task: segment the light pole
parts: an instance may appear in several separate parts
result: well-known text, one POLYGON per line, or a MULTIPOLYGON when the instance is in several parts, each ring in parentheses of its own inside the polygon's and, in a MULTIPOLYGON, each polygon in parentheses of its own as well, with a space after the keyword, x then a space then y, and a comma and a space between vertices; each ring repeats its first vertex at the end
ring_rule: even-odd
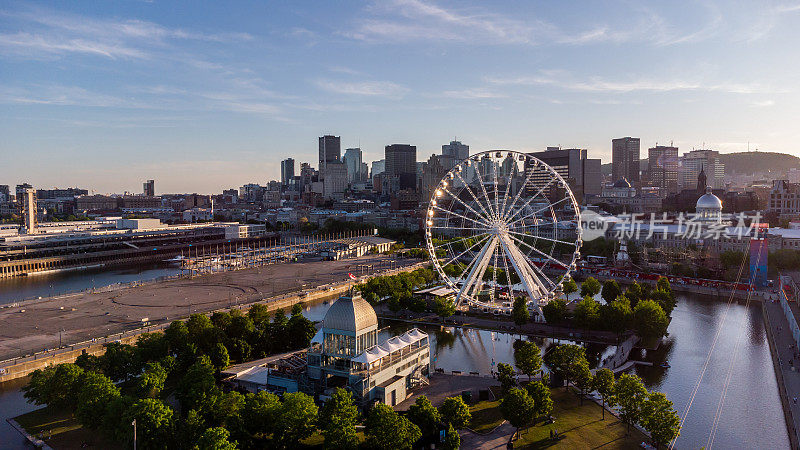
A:
POLYGON ((133 438, 134 450, 136 450, 137 446, 136 425, 136 419, 133 419, 132 424, 134 433, 133 434, 133 438))

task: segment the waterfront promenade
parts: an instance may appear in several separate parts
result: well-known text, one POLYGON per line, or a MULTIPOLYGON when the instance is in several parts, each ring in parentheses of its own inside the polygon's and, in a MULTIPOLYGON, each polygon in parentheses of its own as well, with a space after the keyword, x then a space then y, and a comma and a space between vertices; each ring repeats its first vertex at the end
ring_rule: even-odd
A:
POLYGON ((349 281, 348 273, 360 276, 419 263, 417 259, 398 259, 381 255, 370 255, 365 257, 333 261, 277 264, 243 270, 205 275, 194 278, 150 284, 108 292, 86 292, 77 295, 23 302, 13 306, 0 308, 0 362, 4 366, 8 361, 47 350, 50 354, 60 347, 66 347, 76 343, 92 343, 93 338, 101 341, 104 337, 152 325, 158 326, 197 312, 208 312, 269 299, 273 301, 292 296, 303 302, 309 296, 349 281))
POLYGON ((800 361, 794 339, 791 334, 789 324, 779 302, 765 301, 763 307, 766 331, 769 342, 783 408, 790 440, 793 449, 800 449, 800 361))

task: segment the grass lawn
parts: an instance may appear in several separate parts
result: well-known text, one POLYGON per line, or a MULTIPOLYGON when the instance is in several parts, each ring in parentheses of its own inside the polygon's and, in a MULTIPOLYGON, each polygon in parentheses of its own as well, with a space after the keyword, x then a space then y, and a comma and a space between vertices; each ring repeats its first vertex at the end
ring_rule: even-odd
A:
MULTIPOLYGON (((554 402, 554 408, 552 414, 556 419, 555 424, 546 424, 542 422, 521 431, 519 439, 514 442, 516 448, 534 449, 555 448, 569 448, 638 449, 641 442, 648 440, 646 436, 635 429, 631 429, 631 436, 625 437, 626 426, 613 415, 606 413, 606 417, 603 421, 601 407, 592 401, 587 399, 581 407, 579 397, 571 390, 567 392, 564 388, 552 389, 551 395, 554 402), (557 441, 550 440, 550 430, 557 430, 562 437, 557 441)), ((479 432, 488 432, 503 421, 499 408, 500 401, 484 401, 470 407, 473 415, 472 429, 479 432)))
POLYGON ((114 449, 123 448, 119 445, 107 440, 99 433, 92 430, 84 429, 72 413, 53 409, 46 407, 17 417, 16 421, 31 434, 45 439, 48 445, 55 449, 66 449, 79 448, 85 443, 91 448, 114 449))
POLYGON ((471 429, 479 433, 485 433, 490 431, 501 424, 504 420, 499 408, 500 401, 481 401, 471 406, 470 409, 472 416, 470 424, 471 429))

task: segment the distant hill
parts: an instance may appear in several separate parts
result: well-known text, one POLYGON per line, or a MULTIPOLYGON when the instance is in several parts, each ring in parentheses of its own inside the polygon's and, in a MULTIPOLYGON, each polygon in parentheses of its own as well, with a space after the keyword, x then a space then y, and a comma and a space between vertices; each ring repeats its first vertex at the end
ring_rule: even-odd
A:
MULTIPOLYGON (((789 154, 773 152, 754 152, 744 152, 721 154, 720 158, 725 166, 725 174, 742 173, 749 174, 761 172, 765 173, 769 172, 773 173, 777 176, 784 176, 790 167, 800 169, 800 158, 789 154)), ((607 175, 611 175, 611 163, 601 165, 603 174, 607 175)), ((642 170, 646 170, 648 162, 647 158, 640 160, 642 170)))

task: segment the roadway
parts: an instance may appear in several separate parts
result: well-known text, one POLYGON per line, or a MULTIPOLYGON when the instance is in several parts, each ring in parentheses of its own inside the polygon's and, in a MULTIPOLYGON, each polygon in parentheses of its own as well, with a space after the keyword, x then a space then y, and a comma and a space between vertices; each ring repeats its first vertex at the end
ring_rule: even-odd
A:
POLYGON ((105 336, 143 326, 142 318, 152 323, 161 323, 185 317, 192 313, 206 312, 261 300, 349 279, 348 274, 367 275, 377 271, 417 263, 417 259, 402 259, 381 255, 367 255, 362 257, 341 260, 275 264, 235 271, 203 275, 190 279, 183 279, 127 288, 109 292, 89 292, 68 296, 20 303, 16 306, 0 309, 0 361, 105 336))

